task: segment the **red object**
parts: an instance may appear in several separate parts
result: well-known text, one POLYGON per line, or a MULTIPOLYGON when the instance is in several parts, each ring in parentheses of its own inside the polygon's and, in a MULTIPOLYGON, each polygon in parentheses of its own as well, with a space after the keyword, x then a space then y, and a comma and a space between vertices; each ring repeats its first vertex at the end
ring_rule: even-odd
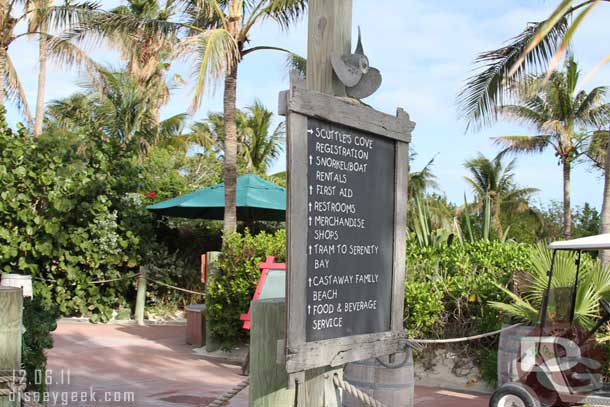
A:
MULTIPOLYGON (((258 282, 252 301, 256 301, 259 297, 265 282, 269 270, 286 270, 286 263, 275 263, 275 256, 268 256, 264 263, 259 263, 259 267, 262 271, 261 275, 258 282)), ((249 330, 251 325, 251 312, 248 308, 248 313, 240 315, 240 320, 244 321, 243 328, 249 330)))
POLYGON ((206 254, 202 254, 201 257, 201 282, 205 284, 206 282, 206 269, 207 263, 206 258, 206 254))
POLYGON ((156 192, 152 191, 146 194, 146 197, 153 199, 157 197, 157 196, 156 192))

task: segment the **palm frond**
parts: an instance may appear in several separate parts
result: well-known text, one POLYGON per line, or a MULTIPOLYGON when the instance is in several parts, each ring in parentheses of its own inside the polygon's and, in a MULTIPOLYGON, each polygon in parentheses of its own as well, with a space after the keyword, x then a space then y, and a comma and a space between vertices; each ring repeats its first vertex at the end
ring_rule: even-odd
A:
MULTIPOLYGON (((82 42, 88 46, 95 47, 100 45, 109 38, 116 38, 119 36, 129 37, 134 35, 134 33, 147 33, 148 35, 160 38, 174 38, 178 33, 187 29, 183 24, 176 22, 166 20, 146 18, 142 18, 136 15, 128 14, 122 14, 97 10, 86 10, 76 15, 75 21, 68 25, 69 30, 62 35, 63 39, 67 41, 82 42)), ((58 19, 64 17, 60 12, 56 17, 58 19)))
POLYGON ((46 34, 48 41, 47 43, 49 56, 54 62, 65 68, 76 68, 84 70, 89 78, 96 78, 100 76, 100 66, 82 49, 61 37, 46 34))
POLYGON ((286 58, 285 65, 287 72, 295 72, 299 74, 303 78, 307 77, 306 76, 307 59, 306 58, 294 53, 289 53, 286 58))
POLYGON ((193 100, 190 109, 193 113, 199 107, 207 85, 215 85, 231 69, 239 62, 239 50, 238 45, 233 37, 228 31, 219 28, 206 31, 195 36, 186 38, 180 45, 179 54, 190 54, 195 59, 194 64, 193 74, 196 78, 196 84, 193 93, 193 100))
MULTIPOLYGON (((576 31, 586 17, 593 9, 593 8, 599 4, 599 0, 595 0, 585 8, 573 21, 570 25, 565 35, 559 48, 551 60, 547 69, 546 79, 550 78, 551 74, 553 73, 568 50, 569 46, 576 31)), ((561 15, 565 15, 568 10, 559 8, 556 11, 557 15, 557 19, 561 17, 561 15)), ((536 37, 525 52, 527 52, 536 45, 536 41, 540 41, 536 37)), ((547 33, 540 32, 538 35, 547 35, 547 33)), ((565 0, 569 6, 572 1, 565 0)), ((546 25, 550 26, 550 22, 546 25)), ((521 58, 518 63, 522 61, 521 58)))
POLYGON ((601 102, 606 96, 608 92, 608 87, 604 86, 600 86, 595 88, 588 93, 583 91, 577 96, 578 104, 578 109, 575 115, 578 117, 583 117, 587 115, 590 110, 595 108, 601 104, 601 102))
POLYGON ((534 326, 538 322, 539 316, 538 311, 530 304, 522 299, 521 298, 504 287, 497 285, 497 287, 503 291, 513 302, 510 304, 494 301, 487 303, 492 307, 511 316, 517 320, 534 326))
POLYGON ((543 152, 549 145, 550 141, 549 137, 541 135, 539 136, 505 136, 493 138, 493 144, 503 147, 505 152, 516 153, 528 153, 535 154, 543 152))
POLYGON ((497 118, 497 107, 503 104, 503 101, 514 93, 514 83, 546 67, 547 62, 553 57, 566 33, 568 25, 567 17, 562 17, 550 28, 548 34, 529 52, 525 55, 523 64, 520 65, 514 73, 510 73, 511 68, 515 65, 541 28, 547 21, 531 24, 508 44, 501 48, 480 54, 475 61, 476 65, 482 67, 482 70, 469 78, 464 87, 458 94, 457 102, 459 107, 459 115, 467 121, 467 130, 471 128, 478 129, 494 122, 497 118))
POLYGON ((6 54, 6 77, 4 81, 4 91, 8 99, 14 104, 24 117, 29 126, 33 124, 31 112, 28 105, 26 95, 13 63, 10 57, 6 54))
POLYGON ((607 149, 610 136, 610 132, 606 130, 594 131, 589 140, 589 143, 585 152, 586 156, 591 160, 598 169, 604 170, 607 149))
POLYGON ((50 26, 50 28, 57 30, 73 28, 82 22, 93 20, 107 13, 101 10, 100 3, 84 1, 84 2, 72 4, 66 1, 65 5, 48 7, 45 11, 47 22, 50 26))
POLYGON ((264 8, 264 12, 267 18, 269 18, 277 22, 283 29, 287 29, 295 21, 306 13, 308 1, 306 0, 269 0, 268 5, 264 8))
POLYGON ((544 114, 545 113, 528 105, 541 102, 540 101, 530 100, 524 105, 505 105, 497 107, 497 112, 508 119, 516 122, 520 124, 532 126, 535 128, 540 128, 547 122, 548 116, 544 114))
POLYGON ((432 158, 421 170, 417 171, 410 172, 409 176, 408 189, 408 193, 409 197, 422 196, 426 190, 431 189, 436 189, 440 186, 437 181, 437 177, 433 174, 432 169, 433 163, 434 165, 435 158, 432 158))

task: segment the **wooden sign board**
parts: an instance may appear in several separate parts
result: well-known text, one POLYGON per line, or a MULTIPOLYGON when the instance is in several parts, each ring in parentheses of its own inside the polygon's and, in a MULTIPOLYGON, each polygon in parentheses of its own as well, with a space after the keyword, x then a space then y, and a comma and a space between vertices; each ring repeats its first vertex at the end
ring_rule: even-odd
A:
POLYGON ((414 125, 404 111, 399 109, 395 117, 345 99, 303 89, 293 80, 290 91, 280 93, 280 114, 287 116, 288 156, 288 234, 286 366, 289 374, 324 366, 339 366, 349 362, 392 353, 405 349, 406 335, 403 326, 407 187, 408 173, 408 147, 414 125))

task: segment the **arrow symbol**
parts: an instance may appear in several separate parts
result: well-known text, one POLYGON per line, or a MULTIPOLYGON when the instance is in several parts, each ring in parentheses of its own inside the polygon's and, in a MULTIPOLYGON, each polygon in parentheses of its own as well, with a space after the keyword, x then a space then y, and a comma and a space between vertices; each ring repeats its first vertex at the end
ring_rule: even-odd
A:
POLYGON ((308 134, 312 135, 313 133, 313 129, 308 129, 307 132, 308 134))
POLYGON ((313 225, 312 224, 312 218, 310 215, 308 219, 309 221, 309 226, 313 225))
POLYGON ((309 189, 309 194, 312 195, 313 193, 313 188, 310 184, 309 189))
POLYGON ((312 247, 313 246, 309 245, 309 255, 313 254, 312 253, 312 247))
POLYGON ((312 205, 311 202, 309 203, 308 204, 309 211, 310 213, 312 209, 312 205))
POLYGON ((312 162, 313 158, 310 154, 309 159, 309 164, 312 165, 312 162))
POLYGON ((312 284, 312 279, 311 277, 308 279, 309 285, 310 288, 312 284))
POLYGON ((308 314, 311 314, 311 307, 309 304, 307 308, 308 308, 308 314))

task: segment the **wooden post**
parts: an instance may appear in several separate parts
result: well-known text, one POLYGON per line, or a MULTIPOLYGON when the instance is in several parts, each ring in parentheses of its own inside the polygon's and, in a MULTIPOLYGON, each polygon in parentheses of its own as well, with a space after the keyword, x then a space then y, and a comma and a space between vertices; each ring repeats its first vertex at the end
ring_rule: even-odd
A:
POLYGON ((249 407, 275 407, 294 406, 295 390, 288 390, 288 375, 284 367, 276 361, 277 347, 278 340, 285 338, 285 324, 281 322, 285 320, 285 299, 265 299, 251 302, 251 317, 252 323, 251 327, 250 358, 250 378, 249 407))
POLYGON ((144 325, 144 316, 146 299, 147 281, 147 271, 148 271, 146 266, 140 266, 140 274, 138 278, 137 289, 136 307, 135 312, 136 320, 137 324, 141 326, 144 325))
MULTIPOLYGON (((352 9, 352 0, 309 0, 308 33, 307 74, 306 80, 308 89, 336 96, 346 96, 345 87, 334 74, 330 58, 332 54, 342 55, 351 54, 352 9)), ((333 407, 341 405, 339 393, 334 387, 333 378, 334 374, 342 374, 342 369, 326 367, 305 371, 305 383, 298 383, 298 390, 299 394, 297 403, 298 407, 333 407)))
MULTIPOLYGON (((22 322, 22 314, 23 300, 21 288, 4 287, 0 287, 0 370, 19 370, 21 366, 22 322)), ((0 407, 15 407, 21 404, 18 398, 7 396, 0 396, 0 407)), ((0 385, 0 389, 6 389, 5 385, 0 385)))
POLYGON ((206 336, 205 340, 206 344, 205 346, 207 352, 214 352, 220 348, 220 343, 213 337, 211 328, 209 320, 207 313, 207 289, 208 285, 207 281, 216 276, 219 272, 218 261, 220 254, 220 252, 206 252, 206 296, 205 300, 206 306, 205 322, 206 326, 206 336))
POLYGON ((338 55, 351 54, 352 11, 352 0, 309 0, 308 36, 307 71, 307 85, 308 89, 337 96, 346 96, 345 88, 334 74, 329 57, 334 53, 338 55))

